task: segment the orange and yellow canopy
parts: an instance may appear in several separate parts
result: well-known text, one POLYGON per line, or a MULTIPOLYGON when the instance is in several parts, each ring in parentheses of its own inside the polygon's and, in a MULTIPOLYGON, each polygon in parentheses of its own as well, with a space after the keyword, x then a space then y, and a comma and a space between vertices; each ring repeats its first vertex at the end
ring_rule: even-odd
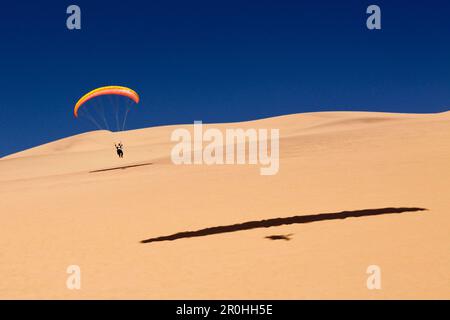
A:
POLYGON ((93 90, 87 93, 78 100, 76 104, 74 109, 74 113, 75 117, 78 117, 78 111, 81 106, 86 102, 91 99, 95 97, 109 94, 125 96, 131 99, 136 103, 139 103, 139 95, 133 90, 129 88, 121 86, 105 86, 93 90))

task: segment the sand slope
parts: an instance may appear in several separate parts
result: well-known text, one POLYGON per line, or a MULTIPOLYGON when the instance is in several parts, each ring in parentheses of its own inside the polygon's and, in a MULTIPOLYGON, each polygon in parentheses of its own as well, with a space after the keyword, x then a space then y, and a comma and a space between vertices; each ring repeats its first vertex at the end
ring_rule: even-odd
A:
POLYGON ((450 113, 418 115, 356 112, 323 112, 290 115, 243 123, 208 125, 215 127, 280 128, 280 170, 276 176, 261 176, 257 165, 174 166, 170 160, 170 133, 179 126, 158 127, 117 133, 97 131, 63 139, 0 159, 1 230, 0 235, 0 298, 55 298, 62 299, 93 298, 213 298, 284 298, 288 299, 319 298, 450 298, 450 113), (253 221, 387 207, 418 207, 428 210, 335 219, 324 216, 323 220, 306 223, 299 217, 292 224, 231 232, 233 227, 201 236, 167 241, 140 243, 141 240, 212 227, 243 224, 253 221), (80 265, 82 274, 82 290, 68 290, 66 268, 72 264, 80 265), (382 290, 368 290, 366 268, 374 264, 382 268, 382 290), (125 143, 125 159, 117 159, 113 145, 118 139, 125 143), (265 238, 292 233, 290 241, 265 238), (143 165, 119 170, 93 171, 135 164, 143 165))

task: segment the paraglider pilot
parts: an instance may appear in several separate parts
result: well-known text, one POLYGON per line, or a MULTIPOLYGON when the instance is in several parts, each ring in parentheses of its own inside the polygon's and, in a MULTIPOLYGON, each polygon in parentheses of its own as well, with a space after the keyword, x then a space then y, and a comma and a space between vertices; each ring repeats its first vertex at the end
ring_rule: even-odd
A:
POLYGON ((123 158, 123 146, 121 142, 117 143, 119 144, 115 144, 116 149, 117 153, 117 155, 120 157, 118 158, 123 158))

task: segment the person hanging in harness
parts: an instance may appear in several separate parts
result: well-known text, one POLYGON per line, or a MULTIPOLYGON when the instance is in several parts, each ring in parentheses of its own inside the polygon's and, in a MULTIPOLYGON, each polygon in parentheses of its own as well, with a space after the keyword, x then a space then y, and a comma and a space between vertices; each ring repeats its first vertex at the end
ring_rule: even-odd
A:
POLYGON ((120 157, 118 158, 123 158, 123 146, 121 142, 117 143, 119 144, 115 144, 117 155, 120 157))

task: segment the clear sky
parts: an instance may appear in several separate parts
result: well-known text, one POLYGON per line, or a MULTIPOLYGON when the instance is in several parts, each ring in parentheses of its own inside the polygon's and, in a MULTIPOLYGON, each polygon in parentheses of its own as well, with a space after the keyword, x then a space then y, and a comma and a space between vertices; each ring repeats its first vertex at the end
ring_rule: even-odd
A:
POLYGON ((87 91, 102 85, 126 85, 136 90, 141 95, 141 104, 130 113, 126 128, 131 129, 167 124, 192 123, 195 119, 207 122, 222 122, 248 120, 283 114, 327 110, 358 110, 419 113, 446 111, 450 102, 450 4, 448 0, 408 1, 395 0, 381 1, 348 0, 344 1, 226 0, 188 1, 154 0, 100 1, 28 1, 6 1, 0 5, 0 156, 75 134, 94 129, 76 120, 72 113, 75 101, 87 91), (382 12, 382 30, 371 31, 366 28, 366 7, 371 4, 380 5, 382 12), (81 7, 81 30, 70 31, 66 27, 66 9, 71 3, 81 7))

